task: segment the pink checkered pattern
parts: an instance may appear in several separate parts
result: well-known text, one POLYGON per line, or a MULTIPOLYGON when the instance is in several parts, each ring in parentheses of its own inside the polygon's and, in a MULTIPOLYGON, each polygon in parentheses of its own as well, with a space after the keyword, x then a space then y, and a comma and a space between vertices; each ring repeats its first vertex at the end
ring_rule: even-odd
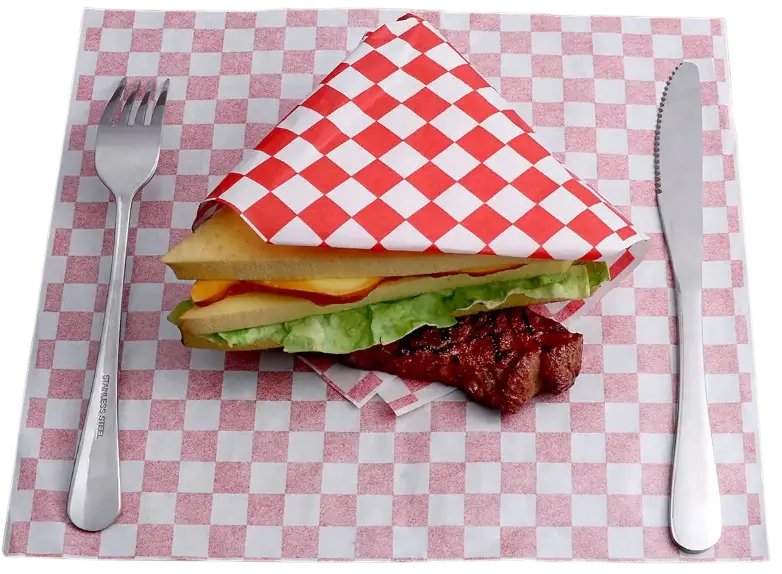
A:
MULTIPOLYGON (((340 63, 367 31, 403 15, 393 11, 355 10, 238 13, 88 12, 85 16, 32 360, 27 386, 4 550, 11 554, 117 558, 370 559, 511 558, 649 560, 763 559, 767 557, 739 202, 728 108, 727 59, 720 21, 420 13, 439 30, 533 127, 542 144, 651 237, 650 255, 572 327, 585 334, 584 372, 567 396, 537 400, 518 415, 503 417, 452 393, 398 417, 384 401, 385 381, 359 410, 299 359, 279 352, 226 354, 185 348, 164 315, 189 291, 157 259, 188 233, 199 203, 316 84, 340 63), (654 196, 651 154, 657 97, 668 74, 683 57, 699 64, 703 81, 705 164, 704 308, 707 380, 725 527, 718 547, 702 556, 682 556, 668 540, 667 515, 676 389, 676 331, 669 274, 654 196), (120 387, 123 510, 118 522, 100 534, 75 530, 64 517, 68 483, 98 344, 110 259, 114 206, 95 174, 92 161, 97 120, 120 75, 172 78, 159 172, 134 205, 120 387)), ((406 384, 408 395, 423 392, 406 384)))

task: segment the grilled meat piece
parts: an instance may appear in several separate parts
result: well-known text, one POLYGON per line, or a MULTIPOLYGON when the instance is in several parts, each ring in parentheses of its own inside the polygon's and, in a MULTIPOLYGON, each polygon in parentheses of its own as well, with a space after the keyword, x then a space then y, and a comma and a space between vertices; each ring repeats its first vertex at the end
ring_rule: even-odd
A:
POLYGON ((517 307, 459 317, 456 325, 448 328, 422 327, 396 342, 377 346, 334 357, 343 364, 364 370, 376 370, 415 380, 437 382, 462 389, 472 401, 498 409, 501 413, 514 413, 538 393, 560 394, 572 387, 581 368, 583 338, 581 334, 572 333, 557 322, 534 313, 523 307, 517 307))

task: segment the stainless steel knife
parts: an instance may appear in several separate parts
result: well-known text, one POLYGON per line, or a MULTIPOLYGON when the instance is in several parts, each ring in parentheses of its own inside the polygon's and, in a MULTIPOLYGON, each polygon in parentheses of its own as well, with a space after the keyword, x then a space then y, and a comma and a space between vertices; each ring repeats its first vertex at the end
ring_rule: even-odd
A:
POLYGON ((701 87, 698 68, 694 63, 683 62, 675 69, 667 83, 660 104, 655 142, 655 171, 658 205, 674 277, 678 327, 679 396, 670 503, 670 526, 673 539, 684 551, 696 553, 707 550, 718 542, 722 530, 721 504, 709 418, 704 370, 702 309, 703 199, 703 165, 701 87))

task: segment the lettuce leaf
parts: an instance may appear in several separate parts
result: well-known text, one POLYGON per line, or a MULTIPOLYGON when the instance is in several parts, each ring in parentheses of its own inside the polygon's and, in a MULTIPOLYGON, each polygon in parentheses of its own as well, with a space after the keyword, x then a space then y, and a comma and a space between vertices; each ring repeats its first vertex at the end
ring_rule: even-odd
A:
POLYGON ((489 309, 500 307, 511 295, 522 295, 534 300, 544 301, 552 299, 577 300, 589 297, 600 284, 610 278, 605 262, 572 265, 566 273, 545 275, 502 282, 468 286, 419 295, 401 300, 377 303, 356 309, 321 315, 314 315, 291 321, 265 326, 217 333, 205 336, 211 340, 222 342, 230 347, 246 346, 262 340, 272 340, 289 353, 316 352, 331 354, 343 354, 377 345, 390 343, 425 325, 443 328, 455 324, 454 312, 468 310, 474 306, 482 305, 489 309))

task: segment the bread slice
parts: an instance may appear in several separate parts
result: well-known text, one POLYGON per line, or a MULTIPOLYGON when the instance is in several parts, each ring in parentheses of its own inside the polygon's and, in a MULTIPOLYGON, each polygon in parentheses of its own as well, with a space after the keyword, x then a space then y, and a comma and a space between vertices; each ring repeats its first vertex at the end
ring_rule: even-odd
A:
POLYGON ((523 264, 532 260, 490 255, 428 253, 275 245, 265 242, 255 232, 233 209, 223 208, 163 256, 161 261, 170 267, 179 280, 274 280, 285 281, 326 278, 401 277, 432 274, 479 268, 489 268, 523 264))
POLYGON ((480 276, 457 274, 438 277, 408 277, 381 283, 363 299, 357 302, 327 305, 318 305, 304 298, 270 293, 257 292, 230 296, 204 307, 193 307, 181 315, 180 320, 184 329, 195 334, 206 334, 267 325, 293 320, 312 315, 321 315, 365 306, 374 303, 397 300, 421 294, 470 285, 486 284, 542 275, 563 273, 571 266, 571 262, 540 260, 518 268, 480 276))

